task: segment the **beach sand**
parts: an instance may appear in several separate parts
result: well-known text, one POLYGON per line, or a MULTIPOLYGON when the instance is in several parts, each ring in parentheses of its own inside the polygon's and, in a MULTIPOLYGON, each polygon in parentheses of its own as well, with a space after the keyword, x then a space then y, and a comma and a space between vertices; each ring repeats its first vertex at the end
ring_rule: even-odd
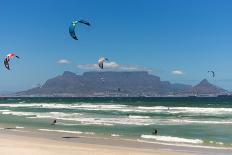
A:
MULTIPOLYGON (((175 148, 164 146, 166 147, 161 147, 161 145, 147 144, 142 143, 133 141, 128 141, 116 139, 112 139, 95 137, 82 137, 77 135, 69 134, 57 134, 45 132, 26 132, 18 130, 0 130, 0 155, 54 155, 187 155, 200 154, 204 152, 194 152, 193 150, 189 149, 186 150, 174 147, 175 148)), ((214 152, 210 151, 209 154, 214 152)), ((226 152, 220 152, 223 154, 226 152)))
POLYGON ((142 155, 161 154, 159 155, 166 154, 174 155, 181 154, 187 154, 185 153, 175 153, 168 151, 157 150, 147 149, 143 149, 139 148, 139 149, 128 147, 121 147, 109 145, 103 145, 91 144, 81 143, 70 141, 70 142, 66 140, 65 141, 53 139, 46 138, 43 136, 40 138, 36 136, 30 136, 26 135, 22 136, 22 134, 18 135, 6 133, 0 135, 0 154, 3 155, 14 155, 18 154, 29 155, 75 155, 91 155, 89 154, 98 155, 124 155, 122 154, 129 155, 142 155))
POLYGON ((75 155, 87 155, 91 154, 98 155, 107 155, 111 154, 116 155, 124 155, 122 154, 129 155, 141 155, 162 154, 170 154, 174 155, 177 154, 181 154, 179 153, 173 153, 166 151, 153 150, 145 149, 139 149, 123 147, 117 147, 102 145, 90 144, 76 143, 64 141, 59 141, 42 138, 29 137, 25 137, 13 135, 5 135, 0 137, 0 154, 3 155, 14 155, 18 154, 29 155, 75 155))

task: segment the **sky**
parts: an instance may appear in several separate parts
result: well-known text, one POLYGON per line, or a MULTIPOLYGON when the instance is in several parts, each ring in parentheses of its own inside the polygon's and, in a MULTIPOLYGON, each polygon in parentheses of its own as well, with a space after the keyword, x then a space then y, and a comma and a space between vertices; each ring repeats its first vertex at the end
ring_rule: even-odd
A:
POLYGON ((96 67, 96 63, 100 57, 106 57, 110 59, 107 70, 127 71, 140 70, 146 70, 155 75, 161 77, 161 80, 167 80, 173 83, 181 83, 194 85, 206 77, 210 82, 226 89, 232 90, 232 74, 231 70, 232 62, 232 1, 228 0, 58 0, 22 0, 18 1, 12 0, 0 0, 0 58, 3 60, 8 53, 15 53, 21 57, 20 59, 14 59, 11 63, 12 71, 5 70, 4 65, 0 65, 0 91, 19 91, 35 87, 39 84, 44 84, 46 80, 62 74, 65 71, 71 71, 81 75, 84 71, 95 70, 100 71, 96 67), (83 19, 91 22, 91 28, 81 24, 76 30, 79 40, 77 41, 71 38, 68 31, 71 21, 83 19), (214 70, 216 74, 215 79, 209 75, 208 70, 214 70))

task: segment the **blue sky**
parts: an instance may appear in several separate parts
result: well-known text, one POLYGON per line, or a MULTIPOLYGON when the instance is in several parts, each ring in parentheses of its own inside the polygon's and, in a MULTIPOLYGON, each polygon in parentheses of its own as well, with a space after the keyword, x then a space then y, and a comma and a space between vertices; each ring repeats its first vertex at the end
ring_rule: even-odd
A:
POLYGON ((196 84, 205 77, 211 82, 227 89, 232 89, 232 72, 230 71, 232 64, 232 1, 226 0, 58 0, 22 0, 18 1, 12 0, 0 0, 0 17, 1 21, 0 30, 0 56, 3 60, 6 54, 14 52, 19 55, 22 59, 12 61, 12 71, 7 71, 2 64, 0 68, 1 81, 0 79, 0 91, 16 91, 31 88, 39 83, 42 84, 48 79, 61 74, 66 70, 72 71, 79 74, 86 71, 79 66, 95 64, 99 58, 103 56, 108 58, 121 67, 129 66, 135 68, 152 70, 152 74, 160 76, 162 80, 168 80, 172 82, 191 84, 196 84), (89 21, 92 25, 91 27, 81 26, 78 30, 79 41, 75 41, 69 36, 68 29, 70 22, 77 19, 84 19, 89 21), (212 78, 207 74, 208 69, 216 71, 216 77, 212 78), (72 63, 62 65, 56 62, 62 59, 66 59, 72 63), (172 74, 172 71, 180 71, 184 74, 172 74))

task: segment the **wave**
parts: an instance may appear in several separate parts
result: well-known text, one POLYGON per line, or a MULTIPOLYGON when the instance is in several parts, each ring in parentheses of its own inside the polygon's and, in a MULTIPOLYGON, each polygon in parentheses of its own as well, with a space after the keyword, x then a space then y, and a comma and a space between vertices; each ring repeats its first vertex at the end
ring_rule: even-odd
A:
POLYGON ((63 130, 59 130, 45 129, 37 129, 40 131, 54 132, 68 133, 77 134, 81 134, 84 132, 79 131, 75 131, 63 130))
POLYGON ((79 122, 84 125, 103 125, 107 126, 120 125, 118 124, 125 125, 148 125, 153 124, 152 121, 152 119, 146 120, 142 119, 138 119, 122 118, 102 118, 86 117, 80 117, 76 118, 57 118, 61 120, 71 121, 75 121, 79 122))
POLYGON ((132 119, 149 119, 151 117, 147 116, 141 116, 129 115, 129 118, 132 119))
POLYGON ((97 111, 115 111, 127 113, 153 113, 174 114, 189 114, 208 115, 232 115, 232 108, 225 108, 195 107, 177 107, 157 106, 153 106, 149 107, 145 106, 138 106, 111 104, 98 104, 82 103, 64 104, 58 103, 60 104, 54 103, 21 103, 23 104, 17 103, 19 104, 0 104, 0 107, 11 107, 16 108, 21 107, 28 108, 36 108, 57 109, 67 109, 84 110, 88 111, 92 110, 97 111))
POLYGON ((133 125, 140 126, 157 125, 176 125, 197 124, 232 124, 232 120, 224 120, 226 121, 218 120, 214 120, 216 121, 210 120, 194 120, 176 119, 158 119, 146 117, 138 116, 139 117, 125 118, 121 117, 109 118, 91 118, 87 117, 71 118, 59 118, 63 120, 77 121, 81 123, 81 124, 90 125, 113 125, 133 125))
POLYGON ((0 110, 0 112, 9 112, 11 110, 0 110))
POLYGON ((67 133, 76 134, 82 134, 91 135, 95 135, 95 133, 93 132, 85 132, 77 131, 63 130, 59 130, 45 129, 37 129, 40 131, 53 132, 67 133))
POLYGON ((200 114, 198 115, 203 114, 212 114, 216 115, 221 114, 231 114, 232 110, 232 108, 207 108, 191 107, 172 107, 174 108, 169 108, 170 113, 189 113, 200 114))
POLYGON ((92 135, 96 135, 95 134, 94 132, 84 132, 84 134, 92 135))
POLYGON ((91 125, 89 124, 98 125, 110 125, 108 126, 115 125, 139 125, 137 126, 143 125, 141 126, 153 124, 153 120, 151 119, 135 119, 137 118, 132 119, 123 117, 119 118, 121 117, 113 118, 100 118, 80 117, 82 118, 78 117, 80 118, 76 118, 64 119, 67 120, 73 120, 83 123, 81 124, 91 125))
POLYGON ((75 123, 77 124, 71 123, 69 123, 57 122, 56 125, 71 126, 75 126, 80 124, 75 123))
POLYGON ((213 120, 209 120, 205 119, 204 120, 196 119, 183 119, 155 117, 135 115, 130 115, 127 117, 123 116, 111 117, 106 117, 103 115, 102 117, 96 118, 96 116, 86 115, 82 113, 75 113, 53 112, 44 112, 46 113, 38 112, 20 112, 16 111, 4 110, 5 111, 0 111, 1 114, 7 115, 24 116, 28 118, 35 119, 35 118, 44 119, 54 119, 68 121, 72 121, 79 122, 79 124, 69 123, 63 124, 59 121, 57 122, 61 125, 71 126, 74 125, 103 125, 107 126, 118 125, 132 125, 143 126, 156 124, 157 125, 173 125, 177 124, 181 125, 188 124, 232 124, 232 120, 231 119, 223 120, 217 119, 213 120))
POLYGON ((120 135, 118 134, 111 134, 112 137, 120 137, 120 135))
POLYGON ((70 113, 56 112, 50 112, 46 113, 37 113, 36 116, 38 118, 47 118, 45 117, 50 118, 54 118, 58 119, 67 118, 76 118, 82 115, 83 114, 77 113, 70 113))
POLYGON ((228 147, 221 147, 213 146, 199 145, 184 143, 186 144, 182 143, 173 143, 161 142, 149 141, 138 139, 137 140, 138 142, 147 143, 158 144, 170 146, 180 146, 184 147, 197 148, 205 148, 209 149, 222 150, 232 150, 232 148, 228 147))
POLYGON ((170 107, 160 106, 154 106, 150 107, 144 106, 138 106, 138 109, 149 110, 168 110, 169 108, 170 107))
POLYGON ((222 142, 210 141, 208 142, 211 144, 224 145, 224 143, 222 142))
POLYGON ((198 144, 202 144, 203 142, 203 140, 197 139, 190 139, 177 137, 167 136, 163 136, 147 135, 141 135, 141 138, 146 139, 153 139, 159 141, 167 142, 182 143, 187 143, 198 144))
POLYGON ((49 103, 35 103, 21 104, 17 103, 19 104, 12 104, 8 103, 10 104, 0 104, 0 107, 15 107, 13 108, 22 107, 27 107, 44 108, 58 108, 56 109, 64 108, 68 109, 73 108, 71 109, 76 108, 78 108, 83 109, 81 108, 96 109, 120 109, 128 106, 126 105, 122 105, 106 104, 87 104, 89 103, 84 104, 78 103, 80 104, 65 104, 49 103))
MULTIPOLYGON (((54 118, 58 120, 71 121, 75 121, 80 123, 83 125, 100 125, 109 126, 122 124, 123 125, 147 125, 154 124, 154 120, 144 116, 132 116, 128 118, 129 117, 110 117, 112 118, 105 117, 97 118, 93 116, 93 117, 82 115, 84 114, 74 113, 70 113, 54 112, 51 112, 47 113, 33 113, 35 115, 33 117, 27 117, 30 118, 54 118)), ((60 125, 72 126, 73 125, 78 125, 80 124, 68 123, 64 123, 60 122, 60 125)), ((28 113, 26 111, 25 114, 30 116, 32 113, 26 114, 28 113)))
POLYGON ((187 120, 181 119, 183 120, 173 120, 173 122, 184 124, 232 124, 232 120, 223 121, 221 120, 216 121, 208 120, 205 121, 204 119, 204 121, 200 120, 187 120))
POLYGON ((19 126, 14 127, 17 129, 24 129, 26 127, 19 126))
POLYGON ((36 116, 36 113, 30 112, 22 112, 8 111, 3 111, 5 112, 0 112, 5 115, 9 115, 22 116, 36 116))
POLYGON ((222 142, 216 142, 216 144, 223 145, 225 144, 222 142))
POLYGON ((9 111, 4 111, 2 112, 0 111, 2 114, 7 115, 23 116, 32 116, 29 118, 57 118, 74 117, 79 116, 82 114, 76 113, 71 113, 71 114, 60 112, 50 112, 46 113, 36 112, 23 112, 13 111, 7 110, 9 111))

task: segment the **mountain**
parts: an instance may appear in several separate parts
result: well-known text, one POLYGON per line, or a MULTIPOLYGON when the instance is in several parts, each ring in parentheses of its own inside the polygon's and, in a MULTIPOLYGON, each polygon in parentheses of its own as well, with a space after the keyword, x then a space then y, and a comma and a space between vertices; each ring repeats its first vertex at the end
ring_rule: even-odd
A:
POLYGON ((199 84, 194 87, 190 85, 180 84, 172 84, 167 81, 161 81, 158 76, 152 75, 147 72, 143 71, 129 72, 115 72, 111 71, 105 72, 86 72, 81 75, 77 75, 74 73, 67 71, 66 70, 63 74, 54 78, 47 80, 44 85, 26 91, 20 92, 15 95, 20 96, 58 96, 71 97, 69 96, 78 97, 101 96, 119 96, 123 97, 152 96, 187 96, 192 95, 196 92, 206 94, 210 93, 215 94, 221 93, 224 90, 211 84, 206 80, 204 80, 199 84))
POLYGON ((193 87, 193 91, 198 94, 221 94, 226 92, 225 90, 210 83, 205 79, 203 79, 200 83, 193 87))
POLYGON ((13 94, 13 92, 9 91, 0 91, 0 96, 7 96, 11 94, 13 94))

